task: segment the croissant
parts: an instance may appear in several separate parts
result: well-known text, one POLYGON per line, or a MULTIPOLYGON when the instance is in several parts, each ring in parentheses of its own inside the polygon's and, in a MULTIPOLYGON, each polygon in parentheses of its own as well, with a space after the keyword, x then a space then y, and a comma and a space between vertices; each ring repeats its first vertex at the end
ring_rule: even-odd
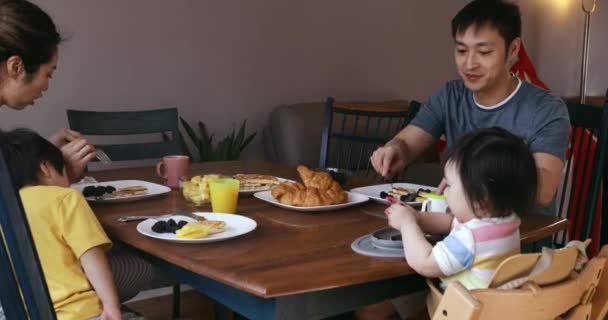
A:
POLYGON ((304 207, 308 207, 330 205, 342 203, 346 201, 346 195, 343 190, 339 190, 339 191, 331 189, 323 190, 313 187, 308 187, 296 182, 284 182, 275 187, 271 192, 272 196, 280 202, 288 205, 304 207))
POLYGON ((329 190, 342 191, 341 186, 333 179, 329 173, 325 172, 316 172, 303 165, 298 165, 297 170, 302 180, 304 185, 308 187, 313 187, 322 190, 329 190))

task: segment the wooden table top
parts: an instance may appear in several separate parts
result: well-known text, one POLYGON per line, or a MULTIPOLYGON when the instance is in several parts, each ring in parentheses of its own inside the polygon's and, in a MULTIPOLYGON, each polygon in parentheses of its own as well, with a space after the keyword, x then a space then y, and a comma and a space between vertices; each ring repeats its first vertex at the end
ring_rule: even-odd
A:
MULTIPOLYGON (((362 256, 352 251, 350 245, 357 238, 388 225, 383 212, 385 206, 371 202, 337 211, 310 213, 285 210, 252 197, 240 197, 237 213, 251 218, 257 222, 257 228, 251 233, 224 241, 204 244, 180 244, 145 237, 136 231, 137 222, 119 223, 116 218, 127 215, 157 215, 182 211, 210 211, 209 207, 197 208, 186 202, 177 189, 164 196, 129 203, 111 204, 93 204, 92 207, 109 236, 180 267, 263 298, 269 298, 359 284, 414 274, 403 258, 382 258, 362 256)), ((290 179, 297 179, 297 173, 294 167, 262 161, 232 161, 222 162, 194 163, 191 168, 191 174, 220 173, 224 174, 249 173, 269 174, 290 179)), ((521 238, 533 242, 565 227, 564 222, 554 218, 533 216, 522 217, 521 238)), ((146 167, 92 172, 88 173, 99 181, 137 179, 160 183, 153 167, 146 167)))

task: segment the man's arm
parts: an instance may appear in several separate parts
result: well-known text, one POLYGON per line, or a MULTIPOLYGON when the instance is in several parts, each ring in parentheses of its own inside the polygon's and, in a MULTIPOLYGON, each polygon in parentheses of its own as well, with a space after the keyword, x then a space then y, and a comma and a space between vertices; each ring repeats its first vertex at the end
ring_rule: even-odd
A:
POLYGON ((536 199, 536 203, 541 206, 547 206, 555 196, 560 183, 564 164, 562 160, 555 156, 547 153, 533 153, 537 168, 537 175, 538 183, 536 199))
POLYGON ((436 140, 433 136, 424 130, 416 126, 408 125, 384 146, 376 150, 372 156, 371 161, 373 166, 378 173, 385 177, 391 177, 400 171, 408 164, 417 159, 423 154, 425 150, 433 145, 436 140))

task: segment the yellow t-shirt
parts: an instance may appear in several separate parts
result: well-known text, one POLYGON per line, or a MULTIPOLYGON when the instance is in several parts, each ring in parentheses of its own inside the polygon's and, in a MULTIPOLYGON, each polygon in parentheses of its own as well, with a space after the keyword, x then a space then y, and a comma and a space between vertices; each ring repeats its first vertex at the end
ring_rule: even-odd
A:
POLYGON ((96 293, 90 284, 81 266, 79 259, 85 252, 94 247, 101 245, 110 245, 111 243, 85 199, 77 190, 53 186, 33 186, 20 189, 21 198, 30 227, 34 241, 58 319, 62 320, 79 319, 86 319, 100 315, 102 311, 102 305, 96 293))

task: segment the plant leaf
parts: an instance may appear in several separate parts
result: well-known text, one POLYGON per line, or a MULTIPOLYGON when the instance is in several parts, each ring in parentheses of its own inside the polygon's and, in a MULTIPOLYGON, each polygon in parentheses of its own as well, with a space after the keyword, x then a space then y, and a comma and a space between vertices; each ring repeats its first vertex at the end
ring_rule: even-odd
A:
POLYGON ((255 137, 257 135, 257 131, 255 131, 255 132, 248 136, 245 140, 241 145, 240 147, 240 151, 242 151, 255 137))
POLYGON ((201 154, 204 155, 205 161, 208 161, 213 160, 213 155, 212 157, 213 149, 213 135, 209 135, 207 129, 205 125, 202 121, 199 121, 198 125, 201 136, 201 154))
POLYGON ((178 131, 178 135, 180 140, 180 144, 182 151, 183 154, 188 156, 191 159, 193 159, 192 155, 187 145, 181 132, 182 131, 178 131))
POLYGON ((192 142, 195 147, 199 152, 200 154, 200 148, 199 150, 200 144, 200 140, 196 135, 196 134, 190 125, 181 117, 180 116, 180 120, 184 129, 190 138, 192 142))

